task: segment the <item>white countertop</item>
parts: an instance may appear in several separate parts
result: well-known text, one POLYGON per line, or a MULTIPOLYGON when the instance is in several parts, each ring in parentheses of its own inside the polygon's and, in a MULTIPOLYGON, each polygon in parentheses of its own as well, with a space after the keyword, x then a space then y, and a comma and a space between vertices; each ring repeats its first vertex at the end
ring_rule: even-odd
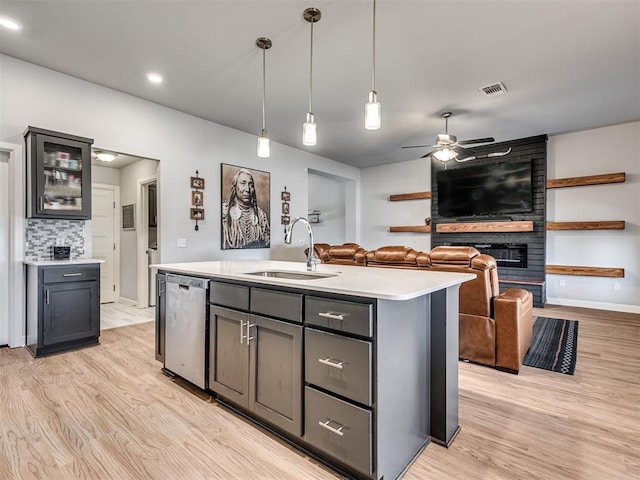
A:
POLYGON ((405 300, 414 298, 474 279, 476 275, 460 273, 439 272, 386 268, 318 264, 316 272, 323 273, 338 274, 333 277, 305 280, 254 276, 246 273, 267 270, 306 272, 306 263, 300 262, 266 261, 219 261, 159 264, 150 265, 150 267, 181 274, 237 280, 261 284, 291 287, 313 291, 344 294, 363 297, 393 300, 405 300))
POLYGON ((74 265, 87 264, 104 263, 104 260, 98 259, 75 259, 71 260, 23 260, 23 264, 34 266, 57 266, 74 265))

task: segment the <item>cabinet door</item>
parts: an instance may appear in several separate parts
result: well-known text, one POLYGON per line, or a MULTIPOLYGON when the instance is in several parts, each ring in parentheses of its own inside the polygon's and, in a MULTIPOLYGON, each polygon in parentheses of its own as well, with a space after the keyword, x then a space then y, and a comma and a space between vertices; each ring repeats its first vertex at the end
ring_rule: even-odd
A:
POLYGON ((84 281, 80 282, 74 282, 44 285, 44 304, 42 326, 43 330, 42 343, 44 347, 59 343, 99 336, 99 320, 100 316, 99 307, 99 283, 95 281, 84 281))
POLYGON ((38 133, 28 133, 33 137, 27 140, 27 154, 29 158, 29 180, 28 215, 35 218, 58 218, 91 219, 91 166, 90 143, 38 133))
POLYGON ((302 432, 301 408, 302 404, 302 326, 251 315, 250 320, 250 363, 249 408, 257 415, 272 424, 296 436, 301 436, 302 432))
POLYGON ((229 400, 243 407, 248 408, 249 360, 249 351, 246 334, 249 321, 249 315, 244 313, 216 306, 212 306, 210 310, 210 351, 209 374, 209 388, 229 400))
POLYGON ((156 348, 155 359, 164 363, 165 343, 166 306, 166 278, 165 274, 156 274, 156 305, 155 309, 156 331, 155 342, 156 340, 156 348))

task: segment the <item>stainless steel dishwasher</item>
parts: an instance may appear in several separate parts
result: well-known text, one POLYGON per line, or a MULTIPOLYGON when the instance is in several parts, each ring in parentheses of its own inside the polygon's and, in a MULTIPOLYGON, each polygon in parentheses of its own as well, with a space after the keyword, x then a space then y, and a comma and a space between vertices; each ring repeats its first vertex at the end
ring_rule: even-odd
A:
POLYGON ((205 389, 205 353, 207 297, 208 280, 204 279, 171 274, 166 274, 166 310, 164 368, 201 388, 205 389))

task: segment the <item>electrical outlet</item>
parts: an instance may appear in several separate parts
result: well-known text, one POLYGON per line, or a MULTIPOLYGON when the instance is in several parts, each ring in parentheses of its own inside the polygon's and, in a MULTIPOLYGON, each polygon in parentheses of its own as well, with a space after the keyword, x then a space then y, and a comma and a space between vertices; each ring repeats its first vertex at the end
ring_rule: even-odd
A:
POLYGON ((564 279, 560 279, 559 282, 559 286, 561 287, 565 287, 566 285, 566 281, 564 279))
POLYGON ((621 289, 621 283, 617 282, 614 282, 613 286, 615 291, 620 291, 621 289))
POLYGON ((179 238, 177 242, 179 248, 186 248, 187 244, 187 240, 184 238, 179 238))

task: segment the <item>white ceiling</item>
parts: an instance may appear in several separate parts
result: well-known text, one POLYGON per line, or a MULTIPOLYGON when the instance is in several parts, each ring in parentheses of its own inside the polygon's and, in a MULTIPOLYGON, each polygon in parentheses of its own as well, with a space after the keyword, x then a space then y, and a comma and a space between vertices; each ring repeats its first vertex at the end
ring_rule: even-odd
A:
POLYGON ((308 3, 295 0, 106 1, 2 0, 0 14, 16 18, 25 26, 21 32, 0 31, 0 52, 256 135, 261 129, 261 51, 255 45, 256 38, 267 35, 274 43, 267 53, 267 128, 271 139, 359 167, 414 159, 429 150, 399 148, 403 145, 432 143, 445 126, 439 114, 450 109, 449 132, 462 139, 492 136, 501 141, 543 134, 551 135, 640 120, 640 0, 412 0, 378 0, 376 82, 383 111, 383 129, 373 132, 363 128, 363 109, 372 81, 372 0, 316 0, 308 3), (310 24, 301 19, 303 10, 312 5, 322 10, 322 20, 314 26, 314 107, 319 135, 317 147, 302 147, 301 132, 308 105, 310 24), (502 80, 510 92, 490 99, 481 95, 477 88, 502 80), (166 80, 160 87, 149 84, 144 75, 151 70, 163 74, 166 80))

